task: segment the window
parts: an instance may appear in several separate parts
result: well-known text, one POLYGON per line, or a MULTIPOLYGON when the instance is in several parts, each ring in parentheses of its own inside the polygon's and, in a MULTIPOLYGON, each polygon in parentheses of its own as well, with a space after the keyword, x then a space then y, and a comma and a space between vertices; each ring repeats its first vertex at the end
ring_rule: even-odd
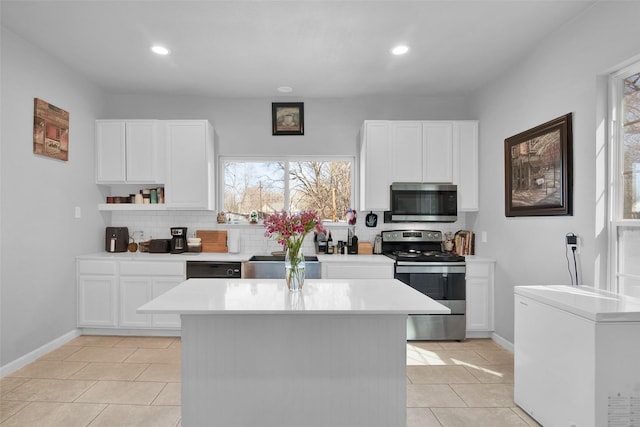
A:
POLYGON ((344 221, 346 210, 352 206, 353 182, 353 158, 276 159, 243 159, 221 158, 223 174, 223 210, 231 222, 247 222, 252 211, 257 212, 259 222, 270 214, 285 209, 293 212, 311 209, 316 210, 324 221, 344 221))
POLYGON ((611 251, 611 289, 629 295, 640 296, 640 63, 636 63, 611 76, 610 82, 611 102, 611 180, 612 180, 610 245, 611 251))

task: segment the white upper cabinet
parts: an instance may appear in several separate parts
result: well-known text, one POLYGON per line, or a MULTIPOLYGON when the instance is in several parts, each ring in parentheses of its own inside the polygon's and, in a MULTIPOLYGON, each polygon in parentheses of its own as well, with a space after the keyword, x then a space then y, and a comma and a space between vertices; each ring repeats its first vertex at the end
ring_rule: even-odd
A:
POLYGON ((161 122, 157 120, 97 120, 96 125, 96 182, 100 184, 162 183, 164 179, 164 153, 163 134, 161 130, 161 122))
POLYGON ((379 211, 388 210, 389 202, 389 187, 391 176, 389 160, 391 151, 390 140, 390 129, 388 121, 366 121, 361 129, 360 164, 360 210, 375 210, 379 211))
POLYGON ((423 148, 422 149, 422 182, 439 183, 453 183, 453 122, 423 122, 422 127, 423 148))
POLYGON ((400 122, 390 122, 391 136, 390 142, 391 148, 392 174, 390 182, 423 182, 422 172, 423 166, 423 126, 422 122, 416 121, 402 121, 400 122))
POLYGON ((167 177, 165 185, 165 202, 168 208, 181 209, 214 210, 214 140, 213 129, 207 120, 174 120, 165 122, 166 129, 167 161, 167 177))
POLYGON ((452 183, 458 185, 458 211, 478 211, 478 121, 365 121, 361 132, 360 169, 360 210, 372 210, 383 211, 389 209, 389 187, 392 182, 411 182, 452 183))
POLYGON ((454 127, 454 155, 459 161, 454 163, 454 182, 458 187, 458 211, 479 211, 479 186, 478 182, 479 174, 478 145, 478 121, 456 121, 454 127))

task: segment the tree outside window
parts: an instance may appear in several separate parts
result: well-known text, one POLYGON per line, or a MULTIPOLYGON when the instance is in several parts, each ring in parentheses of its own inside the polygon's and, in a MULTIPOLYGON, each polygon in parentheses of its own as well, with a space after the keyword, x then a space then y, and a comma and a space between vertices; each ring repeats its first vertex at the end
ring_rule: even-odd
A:
POLYGON ((623 189, 623 219, 636 219, 640 218, 640 72, 624 79, 622 110, 622 132, 623 154, 623 174, 624 178, 623 189))
POLYGON ((344 221, 347 208, 352 207, 351 196, 353 169, 353 162, 349 160, 335 160, 315 159, 298 161, 292 160, 273 161, 251 160, 223 160, 224 174, 224 212, 232 222, 246 222, 251 211, 257 211, 259 222, 272 213, 285 209, 294 212, 311 209, 316 210, 321 218, 326 221, 344 221))

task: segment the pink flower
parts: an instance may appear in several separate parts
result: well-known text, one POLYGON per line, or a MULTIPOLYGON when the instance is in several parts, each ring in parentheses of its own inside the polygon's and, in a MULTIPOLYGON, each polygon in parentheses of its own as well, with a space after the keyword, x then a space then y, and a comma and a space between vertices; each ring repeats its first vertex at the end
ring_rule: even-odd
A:
POLYGON ((278 212, 272 214, 264 220, 265 233, 265 237, 272 237, 276 239, 278 243, 288 248, 299 250, 306 234, 315 229, 318 232, 325 232, 323 224, 316 211, 308 210, 310 211, 303 211, 297 214, 290 214, 285 211, 278 212))

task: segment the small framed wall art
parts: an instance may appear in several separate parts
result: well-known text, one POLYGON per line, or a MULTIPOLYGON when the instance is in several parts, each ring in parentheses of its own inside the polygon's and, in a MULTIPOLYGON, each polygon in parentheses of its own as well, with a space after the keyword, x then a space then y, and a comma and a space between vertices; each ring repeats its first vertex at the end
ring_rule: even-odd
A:
POLYGON ((505 139, 505 213, 506 217, 527 216, 541 216, 572 215, 572 114, 570 113, 505 139))
POLYGON ((300 103, 272 103, 272 135, 304 135, 304 105, 301 101, 300 103))
POLYGON ((33 152, 36 154, 64 161, 68 161, 69 147, 69 113, 64 110, 38 98, 34 98, 34 116, 33 139, 33 152))

